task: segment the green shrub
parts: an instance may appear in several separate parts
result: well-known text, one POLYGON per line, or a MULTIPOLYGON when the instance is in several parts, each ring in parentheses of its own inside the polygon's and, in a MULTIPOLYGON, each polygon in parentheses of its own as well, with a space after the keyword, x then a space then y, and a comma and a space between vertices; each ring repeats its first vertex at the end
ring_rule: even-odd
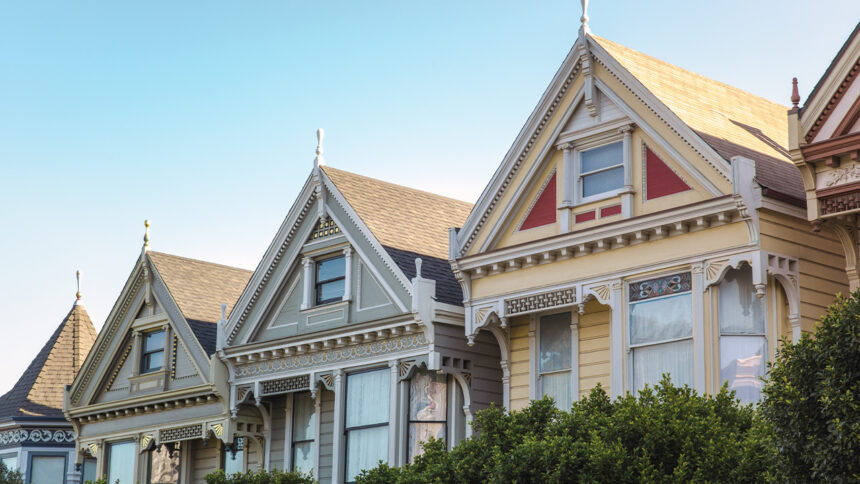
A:
POLYGON ((237 473, 230 476, 225 475, 224 471, 219 469, 205 476, 206 484, 315 484, 318 482, 311 475, 296 471, 287 472, 276 469, 269 471, 261 470, 257 472, 249 471, 243 474, 237 473))
POLYGON ((0 484, 23 484, 23 478, 21 472, 7 468, 5 464, 0 460, 0 484))
POLYGON ((765 387, 761 410, 765 418, 773 424, 775 441, 779 451, 779 479, 786 482, 837 482, 860 481, 860 290, 847 298, 839 297, 822 318, 813 338, 805 334, 797 344, 784 344, 769 370, 769 384, 765 387))
POLYGON ((772 480, 775 457, 769 429, 750 406, 742 406, 724 386, 716 396, 699 396, 688 387, 676 388, 665 378, 657 387, 643 390, 638 398, 630 395, 612 401, 600 387, 594 389, 589 396, 573 404, 570 412, 556 409, 551 399, 536 400, 524 410, 509 412, 493 407, 478 413, 473 424, 477 435, 462 442, 449 452, 442 441, 431 441, 424 446, 424 454, 402 469, 382 465, 359 475, 360 483, 451 483, 606 482, 621 483, 644 482, 763 482, 772 480))

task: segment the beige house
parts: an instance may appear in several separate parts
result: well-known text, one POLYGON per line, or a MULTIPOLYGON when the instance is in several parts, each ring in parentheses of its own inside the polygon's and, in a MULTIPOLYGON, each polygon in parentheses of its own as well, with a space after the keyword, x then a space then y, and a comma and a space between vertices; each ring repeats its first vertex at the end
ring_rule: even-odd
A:
POLYGON ((517 409, 546 394, 565 407, 599 384, 613 395, 635 391, 669 373, 675 384, 687 384, 701 392, 714 392, 726 381, 744 402, 757 400, 767 360, 772 358, 781 338, 795 339, 812 328, 836 292, 848 290, 842 245, 832 231, 812 232, 807 221, 803 181, 788 155, 786 112, 788 108, 664 62, 590 33, 584 22, 578 38, 461 229, 452 232, 449 258, 464 291, 467 336, 473 339, 488 332, 494 335, 502 355, 505 406, 517 409))
POLYGON ((110 483, 203 483, 205 475, 217 469, 257 468, 262 465, 263 422, 257 416, 230 418, 226 369, 215 354, 217 321, 229 311, 250 277, 251 271, 150 251, 147 232, 144 247, 125 285, 74 382, 67 390, 63 409, 77 436, 77 462, 83 465, 83 480, 106 475, 110 483))

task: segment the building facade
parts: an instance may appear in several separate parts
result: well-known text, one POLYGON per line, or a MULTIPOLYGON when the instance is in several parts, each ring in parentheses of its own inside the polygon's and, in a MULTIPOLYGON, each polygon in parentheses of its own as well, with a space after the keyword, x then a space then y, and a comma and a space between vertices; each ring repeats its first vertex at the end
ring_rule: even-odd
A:
POLYGON ((77 434, 77 463, 81 465, 80 482, 105 475, 110 483, 205 483, 204 476, 217 469, 261 468, 262 421, 255 416, 231 418, 227 400, 229 393, 225 366, 214 355, 218 320, 226 315, 251 275, 251 271, 150 251, 147 231, 144 247, 124 287, 73 384, 66 390, 64 412, 77 434))
POLYGON ((472 340, 487 331, 500 335, 505 405, 516 410, 547 394, 564 408, 599 384, 613 396, 657 383, 666 372, 675 384, 688 384, 700 392, 716 392, 725 381, 745 401, 755 401, 760 396, 761 377, 781 338, 795 339, 809 331, 837 292, 848 290, 841 244, 832 232, 811 233, 807 224, 802 180, 788 155, 785 107, 690 72, 596 36, 583 24, 579 37, 462 228, 452 232, 450 259, 465 296, 466 335, 472 340))
POLYGON ((75 464, 75 428, 64 418, 62 410, 64 387, 72 382, 96 338, 96 331, 82 302, 79 288, 73 307, 11 390, 0 398, 0 460, 10 469, 20 470, 27 484, 63 484, 74 481, 80 473, 75 464))
POLYGON ((471 415, 493 402, 501 404, 501 372, 498 345, 491 334, 479 335, 473 348, 467 348, 463 332, 462 294, 447 262, 447 228, 463 223, 472 205, 323 166, 320 147, 315 167, 220 334, 219 355, 229 369, 231 414, 253 414, 264 421, 265 441, 263 459, 267 468, 308 470, 322 482, 351 482, 362 469, 375 467, 379 460, 400 466, 422 451, 420 444, 430 436, 445 440, 449 447, 469 435, 471 415))

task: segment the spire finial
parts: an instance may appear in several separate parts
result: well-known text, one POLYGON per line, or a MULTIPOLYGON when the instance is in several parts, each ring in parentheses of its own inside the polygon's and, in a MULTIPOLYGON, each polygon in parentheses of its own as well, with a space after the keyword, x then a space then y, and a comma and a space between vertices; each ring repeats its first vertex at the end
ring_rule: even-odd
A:
POLYGON ((316 149, 316 156, 314 162, 315 167, 321 166, 325 165, 325 160, 323 154, 323 148, 324 130, 321 128, 319 128, 316 133, 318 142, 316 149))
POLYGON ((415 259, 416 273, 416 277, 418 278, 422 278, 422 260, 420 257, 415 259))
POLYGON ((81 304, 82 295, 81 290, 81 271, 77 269, 76 274, 76 280, 77 284, 76 299, 75 305, 77 305, 81 304))
POLYGON ((145 227, 145 232, 143 240, 144 240, 143 251, 144 252, 148 252, 150 249, 150 235, 149 230, 150 226, 150 222, 147 218, 144 223, 145 227))
POLYGON ((799 102, 800 102, 800 98, 798 90, 798 82, 797 77, 794 77, 792 81, 792 90, 791 101, 794 109, 798 108, 799 102))
POLYGON ((582 14, 580 19, 581 23, 581 31, 585 33, 590 33, 590 29, 588 25, 589 18, 587 12, 589 0, 581 0, 582 14))

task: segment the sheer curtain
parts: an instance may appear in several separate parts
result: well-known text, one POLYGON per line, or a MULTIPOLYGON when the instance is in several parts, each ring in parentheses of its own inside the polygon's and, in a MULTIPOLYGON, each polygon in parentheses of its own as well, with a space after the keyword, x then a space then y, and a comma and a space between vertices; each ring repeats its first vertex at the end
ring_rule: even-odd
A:
POLYGON ((135 446, 134 442, 123 442, 119 443, 109 444, 108 453, 109 459, 108 464, 107 481, 113 484, 119 481, 119 484, 135 484, 134 471, 135 446))
POLYGON ((345 421, 347 433, 346 466, 346 478, 348 482, 354 481, 360 470, 375 467, 380 460, 386 461, 388 456, 388 435, 390 376, 389 369, 377 370, 347 375, 346 396, 346 416, 345 421))
POLYGON ((447 411, 448 393, 447 376, 425 370, 415 372, 410 381, 409 422, 407 453, 410 463, 414 458, 424 452, 420 443, 427 441, 430 437, 446 441, 447 411))
POLYGON ((313 455, 316 425, 315 403, 309 392, 302 392, 294 394, 293 411, 293 469, 305 472, 313 471, 314 467, 313 455))
POLYGON ((541 393, 554 398, 557 407, 565 410, 569 409, 572 403, 571 388, 571 351, 570 312, 540 317, 540 354, 539 358, 541 393))
POLYGON ((760 378, 764 376, 767 345, 765 334, 765 300, 756 297, 752 277, 752 270, 747 264, 739 269, 729 269, 719 287, 720 363, 721 382, 728 381, 729 390, 735 390, 737 397, 744 403, 756 402, 760 399, 762 383, 760 378))
POLYGON ((647 384, 654 385, 660 381, 663 373, 669 373, 673 385, 694 385, 693 365, 692 316, 692 297, 690 293, 642 301, 631 305, 630 316, 630 342, 632 357, 633 386, 638 391, 647 384))
POLYGON ((51 484, 64 483, 65 477, 66 457, 61 455, 57 456, 41 455, 33 455, 31 459, 31 468, 29 471, 30 477, 29 484, 51 484))

